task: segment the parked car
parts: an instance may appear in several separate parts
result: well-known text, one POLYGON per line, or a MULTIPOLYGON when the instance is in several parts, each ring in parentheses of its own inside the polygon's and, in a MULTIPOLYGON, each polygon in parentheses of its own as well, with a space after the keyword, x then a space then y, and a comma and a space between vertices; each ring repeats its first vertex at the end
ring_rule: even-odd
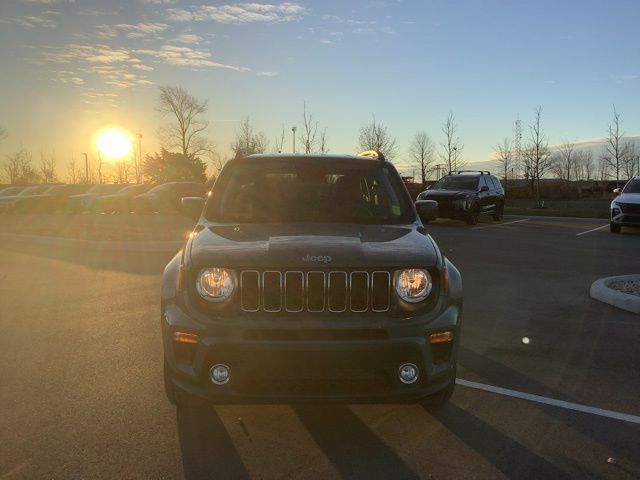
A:
POLYGON ((476 225, 481 214, 491 215, 496 222, 502 220, 505 202, 505 192, 498 178, 492 175, 487 171, 459 171, 443 177, 428 189, 418 195, 418 199, 426 199, 438 201, 438 218, 448 218, 464 220, 470 225, 476 225))
POLYGON ((9 187, 2 188, 0 191, 0 197, 11 196, 17 195, 20 191, 27 187, 23 186, 7 186, 9 187))
POLYGON ((133 210, 133 198, 148 191, 151 187, 151 185, 143 184, 137 184, 126 187, 115 194, 105 195, 96 199, 94 210, 100 213, 127 213, 133 210))
POLYGON ((157 186, 145 193, 134 197, 133 202, 133 208, 136 213, 172 213, 179 212, 181 207, 181 199, 184 197, 205 197, 207 190, 205 185, 193 182, 169 182, 157 186))
POLYGON ((91 185, 75 184, 68 185, 55 185, 50 187, 41 193, 22 197, 16 200, 14 204, 14 211, 18 213, 52 213, 58 211, 63 211, 68 200, 68 197, 82 193, 89 189, 91 185))
MULTIPOLYGON (((0 197, 0 212, 6 213, 13 212, 14 206, 16 202, 22 198, 32 195, 38 194, 43 192, 51 186, 45 185, 41 186, 31 186, 23 188, 17 193, 12 195, 5 195, 0 197)), ((21 188, 20 186, 15 188, 21 188)))
POLYGON ((284 155, 276 154, 232 159, 224 166, 208 198, 183 198, 183 208, 199 219, 183 250, 167 265, 162 278, 161 319, 164 349, 164 378, 167 397, 173 403, 196 399, 220 403, 237 403, 307 401, 376 402, 414 401, 437 406, 447 401, 454 389, 462 315, 462 287, 460 274, 427 233, 420 218, 433 219, 438 205, 432 201, 413 202, 395 167, 380 155, 284 155))
POLYGON ((634 227, 640 227, 640 176, 635 176, 629 180, 622 190, 618 188, 613 191, 618 196, 611 202, 610 209, 610 231, 613 233, 620 233, 623 226, 634 227))
POLYGON ((98 198, 104 195, 113 194, 118 192, 128 186, 127 184, 101 184, 93 186, 85 193, 68 197, 66 208, 68 212, 75 213, 80 213, 86 211, 93 212, 95 203, 98 198))

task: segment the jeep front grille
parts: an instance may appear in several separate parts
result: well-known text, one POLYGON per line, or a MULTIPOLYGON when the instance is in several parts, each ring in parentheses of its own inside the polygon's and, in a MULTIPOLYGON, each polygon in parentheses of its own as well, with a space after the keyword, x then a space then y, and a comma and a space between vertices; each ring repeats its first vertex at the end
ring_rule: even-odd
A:
POLYGON ((386 312, 390 309, 391 286, 391 274, 387 271, 305 271, 283 271, 271 270, 259 271, 247 270, 240 273, 240 301, 242 310, 246 312, 308 312, 312 313, 329 312, 335 313, 348 312, 358 313, 371 312, 386 312))
POLYGON ((636 204, 618 203, 618 205, 623 213, 626 214, 640 214, 640 204, 636 204))

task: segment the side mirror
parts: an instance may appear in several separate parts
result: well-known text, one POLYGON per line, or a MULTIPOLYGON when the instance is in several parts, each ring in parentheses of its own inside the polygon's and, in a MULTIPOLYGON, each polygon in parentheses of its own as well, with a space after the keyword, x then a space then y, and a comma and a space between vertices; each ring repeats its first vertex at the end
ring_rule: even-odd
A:
POLYGON ((619 195, 621 193, 621 189, 619 188, 615 188, 613 191, 614 194, 619 195))
POLYGON ((415 207, 419 217, 423 222, 427 222, 438 218, 438 202, 434 200, 419 200, 415 202, 415 207))
POLYGON ((485 192, 489 191, 489 187, 485 185, 480 188, 480 192, 485 192))
POLYGON ((183 197, 181 200, 181 205, 183 213, 190 218, 197 219, 200 217, 205 202, 204 198, 200 197, 183 197))

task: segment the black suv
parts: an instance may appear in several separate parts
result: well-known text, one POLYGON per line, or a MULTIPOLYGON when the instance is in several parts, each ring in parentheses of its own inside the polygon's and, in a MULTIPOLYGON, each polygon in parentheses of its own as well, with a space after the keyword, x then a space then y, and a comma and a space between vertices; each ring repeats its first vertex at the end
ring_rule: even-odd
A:
POLYGON ((419 217, 434 218, 437 206, 432 200, 413 203, 396 169, 379 155, 361 156, 333 155, 255 155, 228 161, 207 198, 182 198, 183 209, 199 218, 183 250, 167 265, 162 279, 161 320, 164 349, 164 376, 167 398, 173 403, 197 399, 218 403, 275 403, 316 400, 352 402, 418 401, 434 406, 446 402, 454 389, 462 313, 461 275, 426 232, 419 217))
POLYGON ((505 201, 505 192, 498 178, 486 171, 459 171, 443 177, 428 189, 417 196, 419 200, 427 199, 438 201, 438 217, 466 220, 469 225, 477 225, 480 214, 490 214, 496 222, 502 220, 505 201))

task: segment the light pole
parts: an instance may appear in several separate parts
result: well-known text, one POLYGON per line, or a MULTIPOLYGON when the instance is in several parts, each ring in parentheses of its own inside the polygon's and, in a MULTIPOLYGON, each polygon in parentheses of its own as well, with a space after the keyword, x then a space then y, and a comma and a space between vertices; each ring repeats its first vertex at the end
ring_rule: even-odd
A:
POLYGON ((86 153, 81 153, 85 158, 85 183, 89 183, 88 164, 88 154, 86 153))
POLYGON ((138 135, 138 162, 136 166, 136 181, 138 184, 141 183, 141 176, 140 172, 142 159, 142 151, 141 147, 142 141, 142 135, 140 132, 138 135))
POLYGON ((297 128, 296 126, 292 126, 291 128, 293 140, 293 153, 295 154, 296 151, 295 146, 295 135, 297 128))

